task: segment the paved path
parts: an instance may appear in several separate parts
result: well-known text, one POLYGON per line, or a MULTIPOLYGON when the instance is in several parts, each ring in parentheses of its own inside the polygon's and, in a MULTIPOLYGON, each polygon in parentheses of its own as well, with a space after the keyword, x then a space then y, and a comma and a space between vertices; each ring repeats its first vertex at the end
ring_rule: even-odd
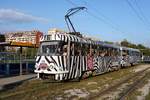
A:
POLYGON ((6 87, 7 89, 7 86, 15 85, 15 84, 23 82, 23 81, 31 79, 36 77, 36 74, 30 74, 28 75, 23 75, 10 77, 4 78, 0 78, 0 90, 2 90, 6 87))

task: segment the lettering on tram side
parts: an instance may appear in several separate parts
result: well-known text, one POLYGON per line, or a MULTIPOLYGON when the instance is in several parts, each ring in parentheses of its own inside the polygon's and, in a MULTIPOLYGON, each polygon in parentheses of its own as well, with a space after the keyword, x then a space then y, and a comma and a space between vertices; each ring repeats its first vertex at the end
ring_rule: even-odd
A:
POLYGON ((91 56, 87 56, 87 62, 88 70, 93 70, 93 57, 91 56))

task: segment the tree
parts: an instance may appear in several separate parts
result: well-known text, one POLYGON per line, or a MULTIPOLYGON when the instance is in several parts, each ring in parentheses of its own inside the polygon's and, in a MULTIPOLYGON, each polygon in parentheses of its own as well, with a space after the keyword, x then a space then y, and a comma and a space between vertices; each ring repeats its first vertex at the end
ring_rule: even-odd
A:
POLYGON ((26 52, 26 58, 35 58, 35 57, 37 53, 37 48, 27 48, 23 51, 26 52))
POLYGON ((129 43, 125 38, 122 42, 121 40, 121 46, 129 47, 129 43))
POLYGON ((125 39, 121 42, 121 46, 123 46, 133 48, 138 49, 142 52, 140 53, 143 53, 143 55, 150 56, 150 48, 143 46, 145 45, 139 44, 137 45, 129 42, 125 39))
POLYGON ((146 47, 144 45, 140 44, 138 44, 137 47, 139 49, 146 49, 146 47))
POLYGON ((107 41, 103 41, 106 43, 111 44, 115 44, 113 42, 107 41))

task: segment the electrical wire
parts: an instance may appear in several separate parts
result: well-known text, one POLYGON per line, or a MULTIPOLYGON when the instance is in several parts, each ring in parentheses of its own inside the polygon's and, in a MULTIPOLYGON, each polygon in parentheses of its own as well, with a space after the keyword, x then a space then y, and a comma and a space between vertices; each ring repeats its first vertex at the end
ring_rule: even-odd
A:
POLYGON ((137 7, 139 12, 143 18, 145 22, 147 22, 148 25, 150 25, 150 23, 148 19, 144 14, 142 10, 137 1, 138 0, 134 0, 134 3, 136 7, 137 7))
POLYGON ((149 25, 148 27, 144 19, 140 13, 135 9, 137 8, 134 8, 134 7, 130 1, 128 0, 126 0, 126 1, 129 6, 133 11, 139 19, 144 25, 145 26, 148 28, 149 31, 150 29, 149 25))
POLYGON ((98 16, 97 16, 93 13, 89 11, 86 11, 90 16, 106 24, 113 29, 121 33, 126 33, 124 32, 123 32, 116 27, 112 25, 112 24, 108 22, 104 19, 98 16))
POLYGON ((77 6, 75 3, 70 0, 66 0, 67 2, 74 6, 77 6))
POLYGON ((88 2, 84 0, 81 0, 83 3, 89 7, 94 11, 98 13, 98 15, 99 15, 109 23, 115 26, 116 27, 118 27, 118 25, 111 21, 110 18, 109 18, 97 9, 94 7, 88 4, 88 2))
MULTIPOLYGON (((111 20, 103 14, 99 12, 98 11, 98 10, 93 7, 91 7, 94 11, 98 13, 100 16, 98 16, 95 14, 89 11, 86 11, 87 13, 88 14, 92 17, 106 24, 108 24, 106 25, 117 31, 121 33, 126 33, 122 31, 116 27, 118 25, 115 25, 111 22, 113 21, 109 21, 111 20)), ((74 6, 77 6, 77 4, 76 4, 70 0, 66 0, 67 2, 74 6)), ((86 1, 82 1, 84 0, 81 1, 86 5, 89 6, 86 1)))

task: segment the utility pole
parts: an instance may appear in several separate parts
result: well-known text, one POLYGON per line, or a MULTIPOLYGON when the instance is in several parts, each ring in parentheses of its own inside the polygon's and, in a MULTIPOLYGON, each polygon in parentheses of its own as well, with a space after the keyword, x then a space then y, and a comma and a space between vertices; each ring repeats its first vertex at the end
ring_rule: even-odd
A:
POLYGON ((20 75, 22 75, 22 47, 20 47, 20 75))

